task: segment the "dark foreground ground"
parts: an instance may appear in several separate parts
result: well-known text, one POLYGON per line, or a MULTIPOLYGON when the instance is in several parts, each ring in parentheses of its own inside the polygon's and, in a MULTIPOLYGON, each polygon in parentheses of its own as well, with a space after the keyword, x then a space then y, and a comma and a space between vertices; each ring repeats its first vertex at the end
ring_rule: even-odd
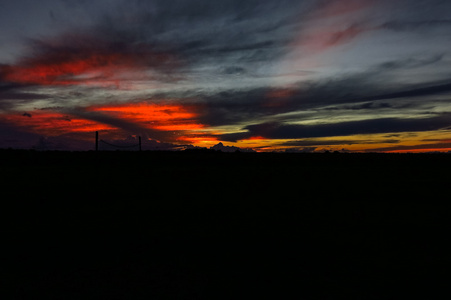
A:
POLYGON ((426 299, 449 299, 450 235, 450 207, 451 154, 282 154, 187 152, 86 152, 82 153, 15 151, 2 150, 0 154, 1 212, 1 285, 14 295, 11 299, 235 299, 247 298, 294 299, 402 299, 414 296, 426 299))

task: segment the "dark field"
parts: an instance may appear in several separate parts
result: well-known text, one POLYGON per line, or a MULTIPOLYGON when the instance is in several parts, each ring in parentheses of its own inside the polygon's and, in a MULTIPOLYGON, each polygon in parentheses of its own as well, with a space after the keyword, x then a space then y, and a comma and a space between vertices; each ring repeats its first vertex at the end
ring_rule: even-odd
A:
POLYGON ((449 249, 451 154, 288 154, 192 152, 43 152, 2 150, 0 154, 2 194, 2 246, 6 254, 2 255, 1 282, 16 296, 10 299, 228 299, 242 298, 303 299, 398 299, 413 296, 431 299, 448 298, 450 255, 449 249))

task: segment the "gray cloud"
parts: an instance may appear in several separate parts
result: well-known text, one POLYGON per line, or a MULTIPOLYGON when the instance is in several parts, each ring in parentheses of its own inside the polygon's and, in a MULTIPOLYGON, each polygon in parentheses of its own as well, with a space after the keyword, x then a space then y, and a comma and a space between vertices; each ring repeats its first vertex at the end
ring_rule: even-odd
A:
POLYGON ((437 55, 433 55, 429 57, 419 58, 410 58, 399 60, 389 61, 381 64, 376 68, 380 68, 381 71, 386 71, 402 69, 416 68, 421 67, 432 64, 442 61, 445 56, 444 54, 439 54, 437 55))

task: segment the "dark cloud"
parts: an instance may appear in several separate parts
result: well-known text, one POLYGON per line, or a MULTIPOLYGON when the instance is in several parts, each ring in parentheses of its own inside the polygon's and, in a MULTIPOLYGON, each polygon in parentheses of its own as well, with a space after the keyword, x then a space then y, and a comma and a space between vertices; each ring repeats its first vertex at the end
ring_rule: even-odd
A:
POLYGON ((379 27, 391 30, 400 31, 405 31, 420 30, 435 29, 437 28, 442 29, 447 28, 451 28, 451 19, 445 20, 437 20, 429 19, 431 20, 415 21, 392 21, 384 23, 379 27))
POLYGON ((397 70, 402 69, 406 69, 422 67, 427 65, 434 64, 443 60, 445 56, 444 54, 439 54, 437 55, 431 55, 430 57, 418 58, 410 58, 399 60, 390 61, 383 63, 376 67, 383 71, 397 70))
MULTIPOLYGON (((395 107, 393 103, 381 102, 372 102, 368 101, 368 102, 359 103, 354 105, 343 105, 325 108, 324 110, 328 111, 332 110, 364 110, 379 109, 400 108, 399 104, 395 107)), ((405 103, 404 105, 403 103, 403 107, 406 107, 405 103)))
POLYGON ((96 30, 102 35, 116 40, 136 42, 154 45, 161 51, 177 53, 187 63, 191 66, 208 63, 214 61, 219 64, 225 64, 262 59, 269 57, 273 58, 286 52, 283 47, 289 43, 296 32, 296 28, 288 25, 298 22, 304 4, 294 1, 238 1, 234 0, 217 2, 195 0, 197 1, 154 1, 150 2, 142 1, 128 1, 118 8, 116 13, 106 15, 101 18, 96 30), (271 16, 263 19, 262 16, 271 16))
POLYGON ((246 120, 255 122, 262 117, 292 112, 316 109, 332 110, 367 110, 396 109, 401 111, 413 107, 413 103, 386 101, 391 99, 423 97, 451 92, 451 83, 433 84, 420 87, 410 85, 396 88, 390 88, 373 83, 370 78, 375 74, 371 72, 367 74, 353 75, 347 77, 308 83, 301 83, 298 87, 283 89, 258 88, 249 90, 232 90, 218 93, 214 95, 197 95, 204 100, 202 122, 211 125, 226 125, 240 123, 246 120), (282 96, 272 99, 271 95, 275 93, 282 96))
POLYGON ((427 87, 416 88, 390 93, 367 97, 366 100, 381 100, 397 98, 405 98, 427 96, 451 92, 451 83, 444 83, 444 84, 425 86, 427 87))
MULTIPOLYGON (((0 110, 7 111, 14 110, 17 105, 26 103, 30 103, 39 100, 49 99, 53 96, 43 93, 37 93, 36 91, 30 90, 30 87, 26 85, 13 83, 4 82, 1 80, 2 76, 1 72, 0 73, 0 110)), ((2 69, 2 66, 0 64, 0 72, 2 69)))
MULTIPOLYGON (((31 92, 26 92, 20 91, 14 92, 16 91, 6 92, 1 92, 0 90, 0 101, 10 100, 14 101, 15 100, 28 100, 30 101, 34 100, 49 99, 50 97, 49 95, 45 95, 31 92)), ((20 86, 15 88, 20 90, 20 86)))
POLYGON ((237 91, 226 91, 211 95, 199 95, 203 100, 202 102, 203 110, 199 120, 203 123, 215 126, 222 125, 233 124, 252 119, 268 114, 268 110, 261 106, 265 98, 265 95, 268 89, 251 89, 253 90, 237 91))
POLYGON ((234 66, 230 66, 225 68, 222 70, 222 73, 229 75, 241 75, 246 73, 246 69, 242 67, 234 66))
POLYGON ((347 136, 359 134, 375 134, 397 132, 422 131, 430 131, 442 129, 451 126, 451 119, 449 114, 441 114, 430 118, 414 119, 406 119, 388 118, 354 121, 328 124, 310 125, 295 125, 275 123, 264 123, 255 125, 251 125, 244 127, 248 131, 243 133, 227 134, 220 137, 224 140, 235 141, 245 139, 255 136, 259 136, 270 139, 292 139, 339 136, 347 136))
POLYGON ((368 144, 383 144, 387 143, 394 144, 401 142, 397 139, 393 139, 377 140, 378 141, 370 140, 329 140, 331 141, 325 140, 314 140, 308 139, 310 140, 293 140, 277 144, 283 146, 295 146, 299 147, 300 146, 304 147, 309 146, 324 146, 345 145, 368 144))

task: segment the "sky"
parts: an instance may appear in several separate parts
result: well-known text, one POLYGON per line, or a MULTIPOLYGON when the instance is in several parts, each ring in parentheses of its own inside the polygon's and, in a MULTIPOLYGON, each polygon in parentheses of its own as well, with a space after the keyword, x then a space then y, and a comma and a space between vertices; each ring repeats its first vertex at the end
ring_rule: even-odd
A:
POLYGON ((141 135, 144 149, 180 149, 220 145, 266 151, 303 151, 423 152, 451 151, 451 1, 445 0, 180 0, 2 0, 0 7, 0 148, 71 150, 93 150, 96 130, 102 140, 121 145, 133 145, 141 135))

